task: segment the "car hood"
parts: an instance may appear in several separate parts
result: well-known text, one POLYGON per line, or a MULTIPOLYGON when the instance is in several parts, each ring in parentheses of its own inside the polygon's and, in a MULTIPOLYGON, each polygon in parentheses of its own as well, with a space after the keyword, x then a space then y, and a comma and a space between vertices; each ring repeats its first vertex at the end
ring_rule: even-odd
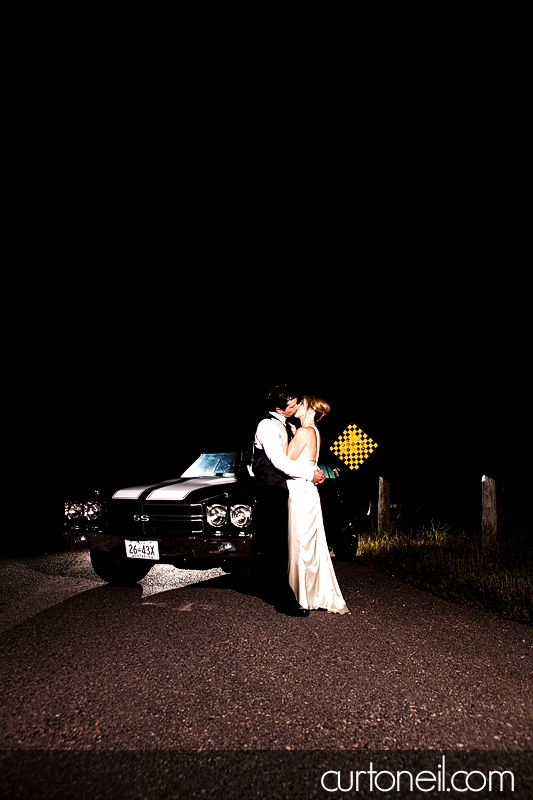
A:
POLYGON ((182 479, 174 479, 163 483, 139 485, 126 488, 117 491, 113 494, 112 499, 146 500, 155 501, 179 501, 183 500, 193 493, 205 494, 205 489, 218 488, 234 484, 237 480, 236 476, 222 477, 205 476, 196 478, 182 479))

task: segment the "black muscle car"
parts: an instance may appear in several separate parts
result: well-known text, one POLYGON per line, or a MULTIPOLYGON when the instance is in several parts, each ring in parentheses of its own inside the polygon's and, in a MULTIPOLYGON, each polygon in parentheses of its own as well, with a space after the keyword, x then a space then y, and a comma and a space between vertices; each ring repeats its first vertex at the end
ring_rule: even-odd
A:
MULTIPOLYGON (((230 572, 249 568, 260 554, 254 549, 254 482, 250 454, 234 451, 230 453, 204 453, 179 477, 156 484, 133 486, 119 490, 108 496, 99 491, 77 496, 65 503, 64 538, 73 549, 89 549, 94 571, 106 582, 118 585, 130 585, 144 578, 155 563, 171 564, 183 568, 207 569, 216 566, 230 572)), ((339 470, 320 463, 326 477, 325 482, 319 488, 328 543, 337 558, 347 560, 355 558, 358 544, 358 514, 354 512, 350 494, 343 490, 339 470)))

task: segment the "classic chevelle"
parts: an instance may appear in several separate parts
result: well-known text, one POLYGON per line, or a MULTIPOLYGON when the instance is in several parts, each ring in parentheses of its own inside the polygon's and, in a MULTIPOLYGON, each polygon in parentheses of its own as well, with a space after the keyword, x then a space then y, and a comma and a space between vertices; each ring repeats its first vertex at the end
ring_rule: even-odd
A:
MULTIPOLYGON (((155 562, 200 569, 218 566, 230 572, 249 567, 258 556, 254 548, 254 480, 249 453, 203 453, 181 476, 153 485, 140 485, 118 490, 110 497, 96 491, 89 495, 77 496, 65 503, 65 518, 63 536, 73 549, 88 548, 94 570, 105 581, 119 586, 135 583, 145 577, 155 562)), ((358 540, 356 515, 350 511, 350 504, 339 480, 339 470, 320 464, 327 478, 320 488, 324 520, 329 543, 338 558, 351 559, 356 556, 358 540)))

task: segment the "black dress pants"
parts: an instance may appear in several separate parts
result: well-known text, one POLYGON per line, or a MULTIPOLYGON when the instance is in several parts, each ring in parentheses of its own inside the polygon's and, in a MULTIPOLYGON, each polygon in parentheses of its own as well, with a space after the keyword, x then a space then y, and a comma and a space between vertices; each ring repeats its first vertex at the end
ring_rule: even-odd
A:
POLYGON ((277 606, 285 608, 298 605, 288 580, 288 490, 283 486, 256 486, 256 545, 257 563, 262 592, 265 598, 277 606))

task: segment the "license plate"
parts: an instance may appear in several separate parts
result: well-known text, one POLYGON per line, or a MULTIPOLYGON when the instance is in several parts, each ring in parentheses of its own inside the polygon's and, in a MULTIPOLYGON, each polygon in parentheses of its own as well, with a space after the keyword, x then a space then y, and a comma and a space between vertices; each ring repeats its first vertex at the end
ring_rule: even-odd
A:
POLYGON ((157 541, 148 541, 150 540, 141 541, 125 540, 126 553, 127 557, 131 558, 140 559, 159 560, 159 549, 157 541))

